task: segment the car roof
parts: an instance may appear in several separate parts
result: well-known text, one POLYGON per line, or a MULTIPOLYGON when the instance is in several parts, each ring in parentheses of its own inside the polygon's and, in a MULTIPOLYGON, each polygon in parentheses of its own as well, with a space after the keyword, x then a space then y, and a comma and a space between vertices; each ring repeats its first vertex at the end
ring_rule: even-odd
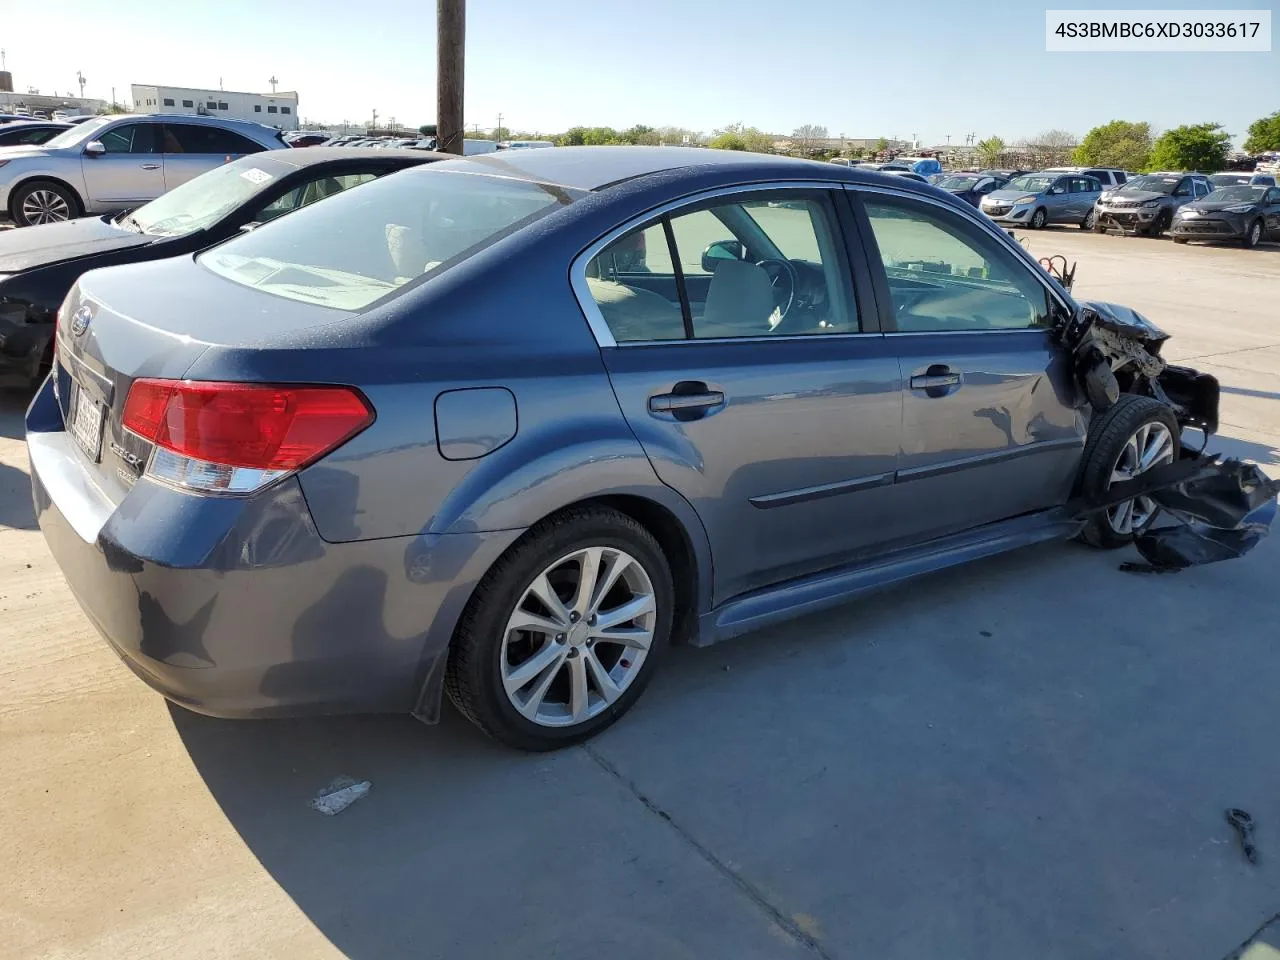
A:
POLYGON ((62 121, 48 120, 32 120, 22 119, 3 124, 5 130, 40 128, 47 128, 66 129, 74 125, 62 121))
POLYGON ((342 146, 328 147, 319 146, 293 150, 280 150, 250 155, 300 169, 321 164, 345 161, 357 161, 379 165, 411 165, 453 159, 450 155, 433 153, 428 151, 393 148, 376 151, 342 146))
POLYGON ((447 166, 454 169, 505 176, 585 190, 597 190, 640 177, 691 167, 716 167, 741 173, 747 180, 758 174, 761 178, 807 177, 814 179, 851 179, 843 174, 850 169, 839 165, 786 157, 704 148, 625 146, 590 146, 521 151, 505 151, 454 158, 447 166))
POLYGON ((203 125, 249 128, 259 131, 264 131, 269 135, 279 132, 274 128, 258 122, 239 119, 186 114, 134 114, 102 115, 107 118, 114 121, 122 120, 164 122, 179 122, 203 125))

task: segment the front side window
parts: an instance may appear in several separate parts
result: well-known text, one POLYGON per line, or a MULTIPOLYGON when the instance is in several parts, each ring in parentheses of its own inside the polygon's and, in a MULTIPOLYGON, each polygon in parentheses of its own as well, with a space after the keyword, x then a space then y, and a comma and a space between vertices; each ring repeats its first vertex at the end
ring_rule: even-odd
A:
POLYGON ((788 191, 694 206, 627 233, 600 252, 586 267, 587 286, 615 340, 619 343, 692 338, 703 339, 815 335, 858 332, 859 326, 843 254, 843 243, 830 199, 820 191, 788 191))
POLYGON ((1043 327, 1048 325, 1049 303, 1046 289, 1033 275, 1030 268, 981 229, 959 217, 917 201, 879 196, 865 200, 865 207, 888 280, 897 331, 906 333, 1011 330, 1043 327))
POLYGON ((124 124, 104 132, 97 138, 103 145, 108 154, 127 153, 138 154, 155 152, 154 135, 154 125, 146 123, 124 124))
POLYGON ((197 259, 205 268, 231 281, 288 299, 349 311, 360 310, 418 278, 443 272, 519 229, 583 195, 578 191, 507 178, 418 169, 403 171, 306 207, 208 251, 197 259))

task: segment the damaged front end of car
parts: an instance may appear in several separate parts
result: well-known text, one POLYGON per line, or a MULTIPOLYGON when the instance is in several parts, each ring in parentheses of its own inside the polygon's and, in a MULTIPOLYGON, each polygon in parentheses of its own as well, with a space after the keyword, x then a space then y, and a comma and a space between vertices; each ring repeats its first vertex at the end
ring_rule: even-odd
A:
POLYGON ((1160 349, 1169 336, 1133 309, 1109 303, 1079 300, 1076 311, 1057 325, 1054 336, 1070 357, 1080 406, 1089 405, 1096 422, 1124 394, 1146 395, 1170 407, 1182 429, 1201 431, 1205 441, 1198 451, 1183 447, 1180 460, 1151 470, 1133 479, 1112 484, 1103 495, 1079 500, 1076 505, 1082 519, 1137 497, 1147 497, 1162 508, 1163 523, 1140 532, 1134 542, 1147 563, 1125 568, 1165 572, 1244 555, 1266 535, 1274 518, 1280 482, 1269 479, 1256 465, 1204 453, 1210 437, 1218 429, 1220 388, 1215 376, 1164 361, 1160 349))

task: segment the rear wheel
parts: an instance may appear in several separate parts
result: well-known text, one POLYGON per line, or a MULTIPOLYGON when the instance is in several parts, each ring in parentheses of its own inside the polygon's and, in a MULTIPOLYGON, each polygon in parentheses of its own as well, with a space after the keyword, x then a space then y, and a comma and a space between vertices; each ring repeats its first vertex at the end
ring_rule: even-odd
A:
MULTIPOLYGON (((1156 466, 1175 461, 1180 454, 1180 429, 1172 410, 1164 404, 1149 397, 1123 394, 1112 407, 1094 418, 1084 453, 1080 484, 1081 494, 1087 498, 1101 497, 1116 483, 1133 479, 1156 466)), ((1160 511, 1158 505, 1148 497, 1139 497, 1092 516, 1080 534, 1084 541, 1096 547, 1112 549, 1126 545, 1151 526, 1160 511)))
POLYGON ((66 187, 53 181, 37 180, 23 185, 14 191, 10 206, 10 215, 17 226, 38 225, 69 220, 79 215, 80 209, 78 198, 66 187))
POLYGON ((1261 220, 1255 220, 1249 227, 1247 232, 1242 242, 1245 249, 1251 249, 1257 246, 1262 240, 1263 228, 1263 224, 1261 220))
POLYGON ((531 529, 493 567, 476 590, 456 630, 446 672, 445 688, 457 709, 488 734, 510 746, 528 750, 550 750, 584 741, 613 723, 631 707, 649 681, 666 646, 672 623, 673 591, 669 566, 656 539, 638 522, 609 508, 589 507, 566 512, 531 529))
POLYGON ((1041 229, 1045 227, 1047 222, 1047 211, 1043 208, 1037 208, 1034 212, 1029 224, 1030 229, 1041 229))

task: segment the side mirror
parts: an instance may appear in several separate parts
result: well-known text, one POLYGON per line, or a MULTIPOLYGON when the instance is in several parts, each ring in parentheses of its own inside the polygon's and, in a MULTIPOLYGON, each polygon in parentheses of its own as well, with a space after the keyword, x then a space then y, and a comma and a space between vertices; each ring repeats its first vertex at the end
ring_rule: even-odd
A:
POLYGON ((239 227, 240 232, 245 233, 251 232, 263 224, 261 221, 254 221, 244 224, 239 227))
POLYGON ((83 151, 84 155, 94 157, 104 155, 106 151, 104 144, 98 140, 93 140, 86 144, 83 151))
POLYGON ((743 244, 737 240, 723 240, 711 243, 703 251, 701 262, 702 270, 707 273, 714 273, 718 262, 743 259, 744 251, 743 244))
POLYGON ((1052 196, 1065 194, 1066 190, 1064 186, 1056 185, 1050 188, 1047 192, 1047 194, 1052 196))

